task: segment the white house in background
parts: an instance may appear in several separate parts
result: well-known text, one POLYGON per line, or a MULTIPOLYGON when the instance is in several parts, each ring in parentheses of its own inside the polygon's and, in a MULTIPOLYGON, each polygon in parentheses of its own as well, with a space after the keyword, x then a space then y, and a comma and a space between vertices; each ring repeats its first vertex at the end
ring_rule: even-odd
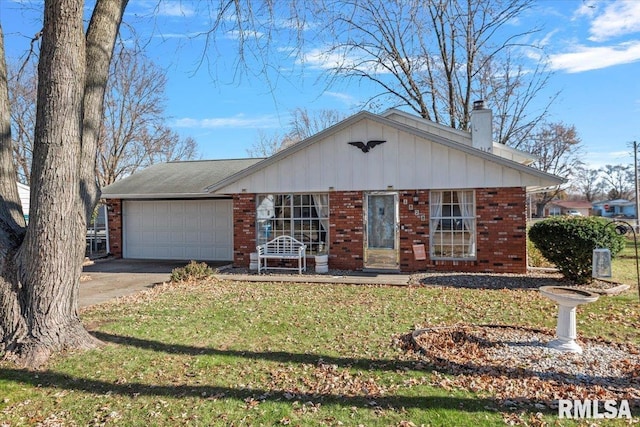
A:
POLYGON ((591 216, 592 205, 590 202, 582 201, 554 200, 549 202, 545 208, 545 216, 571 215, 572 216, 591 216))
POLYGON ((30 187, 21 183, 17 183, 19 195, 23 211, 24 216, 28 223, 29 217, 30 195, 30 187))

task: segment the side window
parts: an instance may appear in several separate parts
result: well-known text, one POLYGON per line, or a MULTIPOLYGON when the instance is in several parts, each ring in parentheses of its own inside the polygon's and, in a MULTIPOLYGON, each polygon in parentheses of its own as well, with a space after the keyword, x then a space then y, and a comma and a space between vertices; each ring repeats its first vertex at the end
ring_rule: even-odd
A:
POLYGON ((329 234, 329 215, 328 194, 275 194, 259 195, 257 199, 256 216, 256 238, 257 244, 262 244, 276 237, 283 235, 288 235, 293 237, 307 245, 307 254, 311 255, 328 250, 329 234))
POLYGON ((476 255, 476 227, 475 204, 475 192, 471 190, 449 190, 445 191, 430 191, 430 254, 432 259, 474 259, 476 255))

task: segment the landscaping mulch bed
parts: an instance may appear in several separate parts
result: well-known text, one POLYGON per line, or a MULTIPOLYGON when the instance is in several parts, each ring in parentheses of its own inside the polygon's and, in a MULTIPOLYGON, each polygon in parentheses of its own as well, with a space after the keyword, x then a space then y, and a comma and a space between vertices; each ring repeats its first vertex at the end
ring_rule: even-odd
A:
POLYGON ((598 339, 580 339, 579 342, 583 349, 583 354, 561 352, 547 347, 547 343, 554 338, 555 332, 551 330, 494 325, 460 325, 419 329, 403 337, 402 341, 410 351, 418 352, 426 365, 436 369, 432 378, 433 384, 446 389, 463 389, 495 397, 506 406, 533 405, 539 408, 557 408, 557 399, 628 400, 632 407, 640 407, 640 347, 629 344, 613 343, 598 339))
POLYGON ((552 271, 543 271, 532 270, 525 274, 512 274, 502 273, 498 274, 484 273, 435 272, 429 273, 419 273, 411 276, 409 283, 414 285, 451 287, 475 289, 520 289, 524 290, 531 289, 537 289, 543 286, 554 286, 575 287, 603 294, 613 295, 629 289, 629 285, 602 280, 596 280, 586 285, 577 285, 564 279, 560 273, 552 271))

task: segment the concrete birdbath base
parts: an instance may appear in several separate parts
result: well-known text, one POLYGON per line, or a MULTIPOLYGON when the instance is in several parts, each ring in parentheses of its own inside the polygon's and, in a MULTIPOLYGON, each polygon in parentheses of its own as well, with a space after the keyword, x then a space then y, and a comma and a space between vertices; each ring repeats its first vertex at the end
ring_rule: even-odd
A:
POLYGON ((556 338, 548 343, 549 347, 565 352, 569 352, 582 353, 582 349, 579 344, 575 341, 577 337, 576 326, 576 307, 581 304, 595 302, 600 296, 592 292, 570 288, 557 286, 544 286, 539 288, 540 292, 547 297, 555 301, 559 305, 556 333, 556 338))

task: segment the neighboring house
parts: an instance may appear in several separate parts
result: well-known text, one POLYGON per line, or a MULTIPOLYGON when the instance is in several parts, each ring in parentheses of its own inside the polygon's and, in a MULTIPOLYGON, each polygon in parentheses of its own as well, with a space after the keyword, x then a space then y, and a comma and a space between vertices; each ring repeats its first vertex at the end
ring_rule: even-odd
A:
POLYGON ((609 200, 592 203, 594 215, 612 218, 636 218, 636 205, 635 201, 631 201, 624 199, 618 199, 614 200, 609 200))
POLYGON ((24 217, 28 224, 29 218, 30 196, 30 187, 21 183, 17 183, 18 191, 22 207, 24 217))
POLYGON ((86 241, 86 254, 91 257, 100 256, 105 255, 109 250, 109 246, 107 228, 107 206, 101 203, 99 203, 96 207, 93 214, 89 220, 89 224, 87 224, 86 241))
POLYGON ((548 203, 545 208, 545 216, 571 215, 576 216, 590 216, 591 214, 592 205, 590 202, 580 201, 555 200, 548 203))
POLYGON ((150 167, 103 189, 103 195, 109 206, 110 249, 114 255, 129 258, 150 258, 212 260, 230 260, 237 266, 248 266, 256 246, 280 235, 291 235, 307 244, 311 263, 313 254, 323 249, 328 251, 330 268, 350 270, 419 271, 428 269, 482 272, 526 272, 526 192, 564 183, 563 179, 530 167, 531 155, 491 142, 491 111, 476 104, 472 117, 472 133, 452 129, 397 110, 390 110, 381 115, 361 112, 266 159, 254 159, 171 162, 150 167))

